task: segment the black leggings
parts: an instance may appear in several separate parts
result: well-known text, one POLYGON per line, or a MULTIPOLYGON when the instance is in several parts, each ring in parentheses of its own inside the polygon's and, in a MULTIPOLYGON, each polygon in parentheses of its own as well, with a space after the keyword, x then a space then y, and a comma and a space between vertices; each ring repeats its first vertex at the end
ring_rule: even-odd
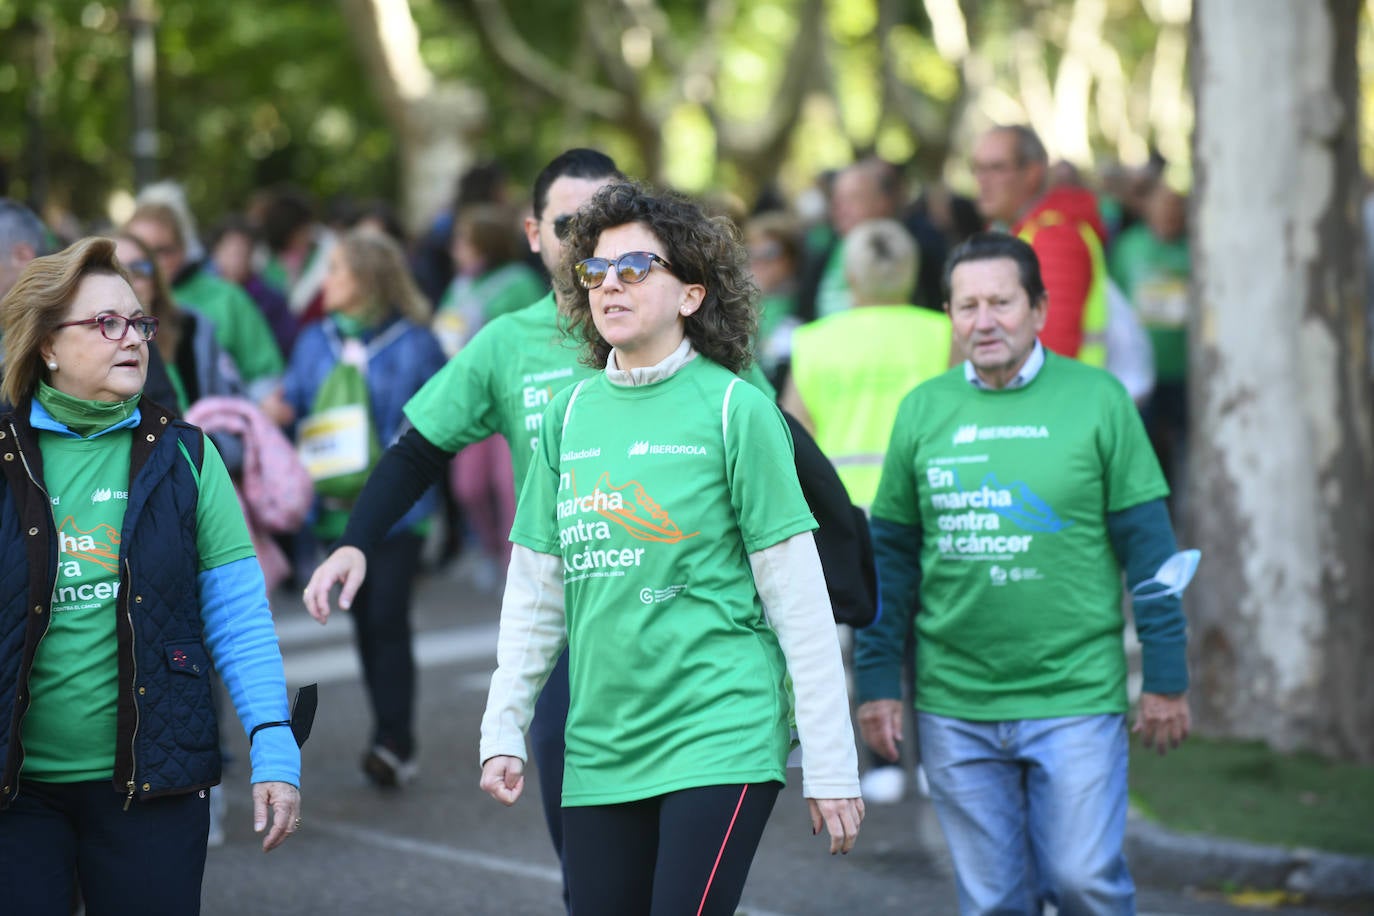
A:
POLYGON ((753 857, 782 785, 776 782, 691 788, 648 799, 621 804, 564 808, 564 852, 573 915, 579 916, 731 916, 736 911, 753 857))

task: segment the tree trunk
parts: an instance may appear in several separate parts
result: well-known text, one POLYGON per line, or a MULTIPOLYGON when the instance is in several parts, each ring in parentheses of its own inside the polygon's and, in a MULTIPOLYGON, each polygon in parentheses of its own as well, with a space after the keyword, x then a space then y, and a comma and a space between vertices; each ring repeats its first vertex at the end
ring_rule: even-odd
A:
POLYGON ((410 232, 417 233, 451 201, 458 177, 473 159, 469 135, 477 128, 483 115, 483 99, 468 87, 455 83, 438 83, 420 55, 419 36, 407 0, 340 0, 340 9, 359 48, 373 85, 396 134, 402 169, 402 221, 410 232))
POLYGON ((1213 733, 1265 739, 1279 749, 1305 748, 1374 763, 1374 680, 1367 667, 1374 653, 1374 436, 1363 299, 1356 40, 1360 0, 1198 0, 1193 20, 1195 97, 1194 314, 1192 325, 1189 532, 1205 558, 1189 601, 1195 706, 1200 727, 1213 733))

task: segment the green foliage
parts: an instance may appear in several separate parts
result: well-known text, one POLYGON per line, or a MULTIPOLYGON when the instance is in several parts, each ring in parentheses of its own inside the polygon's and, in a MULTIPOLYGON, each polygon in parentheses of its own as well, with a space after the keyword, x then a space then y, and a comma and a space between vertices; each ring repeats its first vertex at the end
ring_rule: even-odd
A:
MULTIPOLYGON (((984 0, 960 5, 978 14, 967 25, 981 80, 990 80, 996 111, 970 97, 964 70, 937 48, 924 3, 859 0, 822 3, 822 51, 807 53, 805 101, 778 147, 740 145, 737 139, 778 111, 788 66, 797 54, 804 0, 734 0, 730 19, 720 29, 706 21, 701 0, 657 0, 633 5, 611 0, 500 0, 518 41, 557 75, 552 89, 503 64, 480 25, 478 0, 393 0, 408 3, 419 30, 421 56, 438 80, 466 85, 486 100, 487 117, 470 138, 475 158, 500 160, 520 189, 551 155, 573 144, 605 148, 632 174, 675 180, 691 190, 728 186, 747 197, 774 177, 795 191, 823 168, 839 166, 868 149, 911 166, 920 179, 940 174, 973 124, 1014 116, 1028 59, 1051 85, 1074 5, 1050 0, 984 0), (568 98, 570 86, 614 93, 624 104, 586 106, 568 98), (703 65, 696 77, 683 78, 687 62, 703 65), (632 23, 631 10, 638 10, 648 28, 632 23)), ((398 148, 338 0, 157 0, 157 106, 159 173, 183 180, 202 222, 245 206, 255 188, 290 180, 324 199, 340 194, 396 200, 399 181, 398 148)), ((133 191, 128 0, 0 0, 0 165, 13 196, 40 198, 87 221, 107 216, 112 196, 133 191)), ((1148 14, 1157 4, 1111 0, 1102 38, 1131 92, 1130 115, 1141 131, 1150 106, 1141 103, 1159 27, 1148 14)), ((1093 141, 1110 149, 1113 141, 1094 126, 1093 141)))
MULTIPOLYGON (((160 0, 158 26, 157 117, 160 176, 184 180, 195 211, 205 220, 245 206, 252 189, 282 181, 296 182, 323 198, 346 192, 393 197, 396 185, 395 149, 338 10, 315 0, 219 3, 160 0)), ((47 210, 67 210, 83 221, 105 220, 111 193, 132 190, 130 41, 124 3, 85 0, 19 0, 0 4, 0 161, 8 167, 10 195, 31 199, 45 189, 47 210), (44 67, 42 47, 51 42, 50 66, 44 67)))

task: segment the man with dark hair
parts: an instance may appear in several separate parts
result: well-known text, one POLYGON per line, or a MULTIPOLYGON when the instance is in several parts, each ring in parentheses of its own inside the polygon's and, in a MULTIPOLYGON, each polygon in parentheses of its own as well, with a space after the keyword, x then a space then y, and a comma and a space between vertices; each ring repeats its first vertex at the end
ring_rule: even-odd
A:
MULTIPOLYGON (((413 425, 385 454, 360 495, 336 549, 317 570, 303 593, 307 608, 321 623, 329 619, 331 587, 340 582, 339 607, 346 610, 365 583, 367 554, 425 490, 442 479, 453 456, 464 447, 496 433, 505 437, 510 445, 517 488, 523 480, 537 443, 543 407, 556 391, 597 371, 579 363, 577 342, 565 340, 553 291, 535 303, 487 323, 407 404, 404 412, 413 425)), ((534 182, 533 215, 525 221, 526 239, 551 273, 558 269, 568 219, 601 187, 624 178, 611 158, 591 149, 572 149, 548 164, 534 182)), ((568 688, 566 654, 542 690, 529 736, 538 766, 546 822, 556 849, 562 854, 562 727, 567 714, 568 688)), ((380 786, 400 786, 418 772, 414 758, 400 759, 375 746, 364 753, 362 766, 368 778, 380 786)))
POLYGON ((1131 398, 1110 373, 1052 353, 1037 339, 1047 320, 1046 292, 1034 251, 1024 240, 985 232, 955 249, 945 270, 954 340, 968 359, 962 365, 915 388, 899 407, 871 515, 883 615, 878 624, 855 635, 855 681, 861 731, 870 748, 895 760, 903 722, 900 681, 907 631, 914 631, 918 739, 932 799, 954 862, 961 914, 1036 913, 1049 901, 1065 914, 1134 914, 1134 887, 1122 852, 1127 810, 1127 667, 1123 645, 1122 572, 1131 589, 1136 630, 1142 646, 1143 682, 1135 731, 1163 754, 1189 734, 1187 636, 1180 598, 1198 558, 1194 552, 1178 553, 1165 500, 1169 491, 1131 398))
POLYGON ((1041 266, 1049 299, 1046 326, 1041 338, 1050 350, 1100 367, 1106 364, 1105 335, 1108 317, 1107 274, 1103 246, 1106 235, 1093 194, 1085 188, 1072 186, 1050 187, 1048 154, 1036 132, 1023 125, 993 127, 978 139, 972 157, 972 170, 979 187, 978 208, 991 228, 1007 231, 1032 245, 1041 266))

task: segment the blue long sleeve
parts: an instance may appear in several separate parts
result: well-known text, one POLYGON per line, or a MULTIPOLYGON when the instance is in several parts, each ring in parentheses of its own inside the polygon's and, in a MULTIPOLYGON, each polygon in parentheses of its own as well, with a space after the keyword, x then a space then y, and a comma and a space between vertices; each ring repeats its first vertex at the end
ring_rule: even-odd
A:
MULTIPOLYGON (((1160 598, 1138 599, 1132 604, 1138 637, 1142 647, 1143 691, 1155 694, 1178 694, 1187 691, 1189 683, 1186 654, 1187 629, 1181 601, 1177 594, 1160 598)), ((1178 550, 1164 499, 1156 499, 1107 515, 1106 520, 1109 537, 1116 556, 1125 573, 1128 586, 1132 587, 1153 576, 1163 563, 1178 550)))
POLYGON ((922 534, 921 528, 874 518, 870 524, 878 576, 879 608, 878 618, 867 628, 855 631, 854 656, 855 691, 859 702, 881 699, 900 699, 902 695, 901 677, 907 636, 911 629, 919 604, 922 534))
MULTIPOLYGON (((284 670, 260 567, 255 557, 248 557, 199 573, 198 582, 206 646, 225 683, 245 734, 259 723, 286 720, 290 717, 284 670)), ((250 754, 253 783, 280 781, 300 787, 300 753, 290 727, 263 728, 253 739, 250 754)))

